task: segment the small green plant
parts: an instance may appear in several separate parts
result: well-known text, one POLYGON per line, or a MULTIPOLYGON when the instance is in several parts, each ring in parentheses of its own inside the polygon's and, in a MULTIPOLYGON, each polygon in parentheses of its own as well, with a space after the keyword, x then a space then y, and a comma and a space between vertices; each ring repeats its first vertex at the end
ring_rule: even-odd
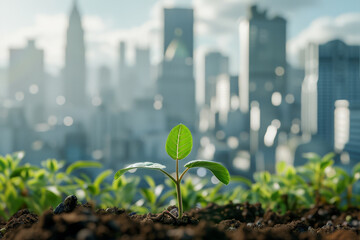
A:
POLYGON ((324 202, 330 202, 326 200, 334 194, 332 193, 329 194, 329 188, 325 184, 327 178, 326 169, 330 168, 334 163, 333 159, 335 155, 334 153, 329 153, 322 157, 314 153, 308 153, 303 156, 308 159, 308 163, 298 169, 300 176, 307 180, 313 191, 315 199, 315 203, 316 205, 320 204, 324 202))
POLYGON ((209 170, 217 177, 219 181, 225 184, 228 184, 230 180, 230 175, 228 171, 224 166, 219 163, 211 161, 201 160, 196 160, 188 162, 184 167, 187 168, 179 175, 179 161, 187 157, 190 153, 192 149, 193 141, 191 133, 189 129, 183 124, 179 124, 172 129, 169 134, 166 143, 166 151, 170 157, 176 161, 176 168, 175 177, 171 176, 168 172, 162 169, 167 168, 163 165, 158 163, 148 162, 143 162, 132 164, 125 168, 119 170, 114 176, 114 180, 116 180, 126 172, 132 169, 144 168, 145 169, 152 169, 160 171, 172 180, 176 186, 177 199, 178 205, 178 217, 181 218, 183 213, 183 205, 181 193, 181 182, 184 176, 189 169, 197 167, 201 167, 205 168, 209 170))
MULTIPOLYGON (((99 206, 104 209, 108 207, 115 206, 120 208, 129 209, 133 211, 138 211, 139 207, 133 204, 135 199, 136 193, 140 180, 139 176, 132 176, 128 178, 122 176, 117 180, 112 182, 112 184, 105 183, 105 189, 101 195, 100 194, 99 206)), ((141 212, 147 213, 147 209, 141 212)))

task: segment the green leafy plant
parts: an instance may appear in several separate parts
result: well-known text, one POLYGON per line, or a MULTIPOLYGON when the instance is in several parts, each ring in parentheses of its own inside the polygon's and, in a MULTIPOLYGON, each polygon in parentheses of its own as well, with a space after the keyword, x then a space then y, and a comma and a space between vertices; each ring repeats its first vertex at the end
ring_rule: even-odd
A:
POLYGON ((183 124, 179 124, 172 129, 169 134, 166 143, 166 151, 170 157, 176 161, 176 166, 175 177, 171 176, 168 172, 162 169, 167 168, 163 165, 158 163, 147 162, 143 162, 132 164, 125 168, 119 170, 114 176, 114 180, 116 180, 122 175, 126 172, 132 169, 136 169, 140 168, 157 170, 160 171, 170 178, 176 186, 177 197, 178 207, 178 217, 181 218, 183 213, 183 205, 181 191, 181 182, 184 176, 189 169, 197 167, 201 167, 205 168, 209 170, 217 177, 219 181, 225 184, 228 184, 230 180, 230 175, 228 171, 224 166, 219 163, 211 161, 200 160, 196 160, 188 162, 184 167, 187 168, 179 175, 179 161, 187 157, 190 153, 192 149, 193 141, 191 133, 189 129, 183 124))
MULTIPOLYGON (((76 177, 72 175, 73 171, 90 167, 101 167, 101 163, 89 161, 81 161, 71 164, 64 171, 62 169, 66 163, 52 159, 41 162, 42 168, 28 164, 20 165, 21 160, 25 156, 24 152, 19 152, 0 157, 0 215, 6 219, 10 218, 14 213, 23 208, 27 208, 39 214, 50 207, 56 207, 62 200, 64 196, 74 194, 83 186, 75 181, 76 177)), ((93 184, 87 187, 94 196, 101 193, 100 185, 105 177, 103 173, 96 179, 93 184)), ((107 177, 112 172, 106 171, 107 177)))
POLYGON ((315 204, 319 204, 325 202, 331 202, 326 200, 330 198, 333 194, 330 190, 325 184, 327 178, 326 169, 329 169, 334 163, 333 159, 335 155, 334 153, 329 153, 322 157, 314 153, 308 153, 303 156, 309 160, 304 166, 298 168, 298 171, 301 177, 307 182, 309 186, 312 190, 313 196, 315 199, 315 204))
POLYGON ((87 175, 83 174, 81 174, 81 178, 79 177, 74 177, 74 181, 76 182, 76 187, 79 188, 78 191, 80 190, 83 196, 79 196, 79 199, 84 198, 88 202, 93 202, 95 201, 95 197, 103 194, 111 190, 110 188, 102 187, 103 184, 107 177, 111 175, 114 172, 111 170, 104 170, 92 181, 87 175))
POLYGON ((105 183, 105 188, 100 196, 99 195, 100 201, 100 207, 104 208, 115 206, 120 208, 129 209, 140 212, 145 213, 147 209, 141 209, 137 206, 133 204, 138 186, 140 181, 140 177, 134 176, 127 178, 124 176, 122 176, 115 181, 113 181, 111 185, 105 183))
POLYGON ((145 210, 146 209, 148 213, 149 211, 155 213, 162 209, 166 206, 165 200, 166 200, 168 194, 163 194, 164 186, 163 184, 156 185, 154 179, 149 176, 144 177, 147 183, 148 187, 146 188, 141 188, 140 191, 144 201, 145 210))

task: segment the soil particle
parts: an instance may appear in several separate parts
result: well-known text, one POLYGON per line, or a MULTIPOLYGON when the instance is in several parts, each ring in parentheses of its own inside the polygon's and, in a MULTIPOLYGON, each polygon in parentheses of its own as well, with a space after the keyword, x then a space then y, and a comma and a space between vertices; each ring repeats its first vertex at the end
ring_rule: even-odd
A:
POLYGON ((76 208, 77 204, 77 197, 74 195, 69 195, 71 196, 67 196, 63 202, 62 202, 55 208, 54 213, 55 214, 59 214, 64 212, 68 213, 72 211, 76 208))

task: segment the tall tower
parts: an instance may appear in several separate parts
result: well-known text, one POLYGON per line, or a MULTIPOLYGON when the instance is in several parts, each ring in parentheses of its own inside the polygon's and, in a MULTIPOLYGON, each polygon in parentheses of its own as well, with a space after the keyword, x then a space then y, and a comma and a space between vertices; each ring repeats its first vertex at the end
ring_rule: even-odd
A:
POLYGON ((44 62, 44 50, 36 48, 35 40, 29 40, 28 44, 25 48, 17 49, 10 49, 9 54, 9 72, 8 76, 9 82, 8 84, 9 88, 10 98, 20 102, 23 104, 25 111, 26 119, 30 124, 34 125, 45 120, 44 112, 45 106, 45 85, 44 62))
POLYGON ((71 106, 80 107, 85 105, 86 101, 86 70, 85 53, 84 32, 82 26, 80 13, 79 13, 76 0, 75 0, 73 7, 70 14, 66 40, 65 59, 64 78, 66 103, 71 106))
POLYGON ((99 95, 101 99, 104 106, 106 107, 110 107, 114 106, 115 100, 114 102, 115 96, 115 92, 114 87, 112 83, 112 78, 111 71, 109 67, 105 65, 104 65, 99 68, 98 73, 98 83, 99 95))
POLYGON ((154 90, 151 73, 150 53, 150 49, 148 48, 136 48, 136 77, 137 83, 139 87, 137 91, 136 92, 136 98, 140 98, 144 96, 150 96, 155 93, 152 91, 154 90))
POLYGON ((304 81, 302 92, 304 101, 302 105, 303 131, 313 134, 317 133, 320 138, 330 146, 334 146, 334 120, 335 102, 338 100, 345 100, 351 105, 360 100, 360 46, 350 46, 339 40, 335 40, 319 46, 311 44, 308 49, 309 54, 306 60, 307 74, 304 81))
MULTIPOLYGON (((285 93, 286 83, 286 20, 281 17, 276 17, 270 18, 265 11, 259 11, 256 5, 250 7, 247 18, 241 21, 239 26, 240 48, 240 67, 239 88, 240 110, 244 113, 250 112, 251 133, 250 131, 251 153, 261 156, 256 159, 263 159, 266 154, 266 162, 263 161, 267 170, 271 170, 274 165, 274 146, 278 128, 287 124, 286 116, 283 112, 284 105, 282 100, 285 93)), ((262 166, 256 170, 263 170, 262 166)))
POLYGON ((219 52, 210 52, 205 55, 205 103, 209 108, 211 105, 211 100, 215 97, 216 93, 216 80, 219 75, 224 74, 229 74, 229 61, 228 57, 223 55, 219 52))
POLYGON ((186 124, 190 129, 195 130, 196 119, 195 82, 193 72, 193 58, 194 32, 193 28, 194 22, 193 9, 179 8, 173 8, 169 9, 164 9, 164 55, 158 82, 158 93, 162 96, 163 102, 163 108, 167 118, 167 128, 171 128, 180 123, 186 124))
POLYGON ((133 70, 128 64, 126 57, 127 44, 123 41, 119 42, 118 54, 119 58, 118 59, 118 85, 119 89, 118 91, 119 93, 117 98, 121 109, 130 109, 132 106, 134 98, 134 93, 136 89, 137 86, 135 81, 134 80, 135 76, 134 78, 133 70))

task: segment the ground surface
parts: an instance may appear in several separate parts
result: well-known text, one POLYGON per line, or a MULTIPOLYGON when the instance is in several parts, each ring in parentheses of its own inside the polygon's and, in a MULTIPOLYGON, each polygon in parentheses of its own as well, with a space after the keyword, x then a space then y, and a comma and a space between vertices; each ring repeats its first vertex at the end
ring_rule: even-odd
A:
POLYGON ((264 211, 258 204, 252 205, 246 204, 230 204, 223 206, 212 204, 203 209, 195 209, 189 212, 180 220, 173 219, 169 214, 155 214, 139 215, 115 208, 95 210, 88 204, 79 206, 67 213, 54 214, 52 210, 46 211, 40 217, 26 210, 22 210, 17 213, 7 222, 0 222, 0 226, 3 239, 30 240, 55 239, 68 240, 75 239, 79 240, 112 239, 142 239, 233 239, 241 240, 246 239, 277 240, 287 239, 318 240, 322 239, 339 240, 351 240, 360 239, 360 209, 354 208, 343 213, 333 206, 322 206, 287 214, 281 216, 271 211, 264 211))

